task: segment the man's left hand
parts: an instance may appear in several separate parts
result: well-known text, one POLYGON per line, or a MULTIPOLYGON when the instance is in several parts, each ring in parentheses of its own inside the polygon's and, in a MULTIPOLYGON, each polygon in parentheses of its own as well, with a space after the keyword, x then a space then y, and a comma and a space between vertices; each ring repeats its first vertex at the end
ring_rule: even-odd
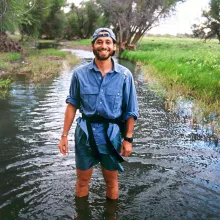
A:
POLYGON ((124 140, 122 143, 122 145, 120 153, 121 155, 126 157, 130 155, 132 151, 132 143, 127 142, 129 141, 124 140))

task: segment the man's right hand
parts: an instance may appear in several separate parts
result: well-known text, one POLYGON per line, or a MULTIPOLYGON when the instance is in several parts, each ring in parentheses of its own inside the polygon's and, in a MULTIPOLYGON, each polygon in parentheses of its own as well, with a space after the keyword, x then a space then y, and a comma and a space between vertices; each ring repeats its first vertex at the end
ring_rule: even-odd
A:
POLYGON ((67 136, 63 136, 65 137, 62 137, 58 146, 60 150, 60 152, 64 155, 66 155, 68 152, 68 141, 67 136))

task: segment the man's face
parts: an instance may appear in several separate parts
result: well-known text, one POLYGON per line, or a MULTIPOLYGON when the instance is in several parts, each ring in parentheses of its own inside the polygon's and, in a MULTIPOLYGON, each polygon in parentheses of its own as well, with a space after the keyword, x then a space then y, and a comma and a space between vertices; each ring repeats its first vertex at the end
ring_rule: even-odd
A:
MULTIPOLYGON (((104 36, 96 39, 94 43, 92 44, 93 50, 94 55, 95 55, 98 60, 106 60, 111 56, 112 56, 116 48, 116 46, 113 42, 112 38, 108 36, 104 36)), ((98 34, 103 34, 107 32, 101 32, 98 34)))

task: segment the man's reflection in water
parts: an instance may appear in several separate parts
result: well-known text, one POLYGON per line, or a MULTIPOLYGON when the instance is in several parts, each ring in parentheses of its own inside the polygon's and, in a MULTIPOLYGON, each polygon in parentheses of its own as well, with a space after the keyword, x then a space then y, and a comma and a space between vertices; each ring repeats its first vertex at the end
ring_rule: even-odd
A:
POLYGON ((77 216, 73 219, 78 220, 84 220, 91 219, 91 214, 89 208, 88 196, 83 196, 85 197, 75 197, 75 201, 77 216))
POLYGON ((116 214, 118 203, 118 199, 111 199, 107 197, 106 199, 105 206, 105 210, 103 214, 103 219, 114 220, 116 220, 117 219, 116 214))
MULTIPOLYGON (((88 220, 92 219, 91 212, 89 208, 88 196, 84 196, 86 197, 75 197, 75 201, 76 207, 77 216, 73 219, 78 220, 88 220)), ((106 200, 104 204, 104 207, 105 209, 103 214, 102 217, 103 220, 116 220, 116 214, 118 203, 118 199, 112 199, 106 198, 106 200)))

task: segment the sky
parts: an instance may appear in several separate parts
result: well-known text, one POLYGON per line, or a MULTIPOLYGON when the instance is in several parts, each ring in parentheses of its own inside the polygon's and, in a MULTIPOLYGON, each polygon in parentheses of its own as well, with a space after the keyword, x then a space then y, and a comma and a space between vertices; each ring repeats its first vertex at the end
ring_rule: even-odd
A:
MULTIPOLYGON (((148 33, 155 34, 163 34, 161 35, 168 34, 175 35, 179 33, 185 34, 184 33, 192 34, 191 27, 194 23, 198 23, 201 19, 202 10, 206 9, 210 0, 186 0, 186 2, 177 5, 175 14, 171 16, 164 21, 161 22, 159 26, 156 27, 151 29, 148 33)), ((74 2, 77 6, 81 0, 68 0, 69 3, 74 2)))

